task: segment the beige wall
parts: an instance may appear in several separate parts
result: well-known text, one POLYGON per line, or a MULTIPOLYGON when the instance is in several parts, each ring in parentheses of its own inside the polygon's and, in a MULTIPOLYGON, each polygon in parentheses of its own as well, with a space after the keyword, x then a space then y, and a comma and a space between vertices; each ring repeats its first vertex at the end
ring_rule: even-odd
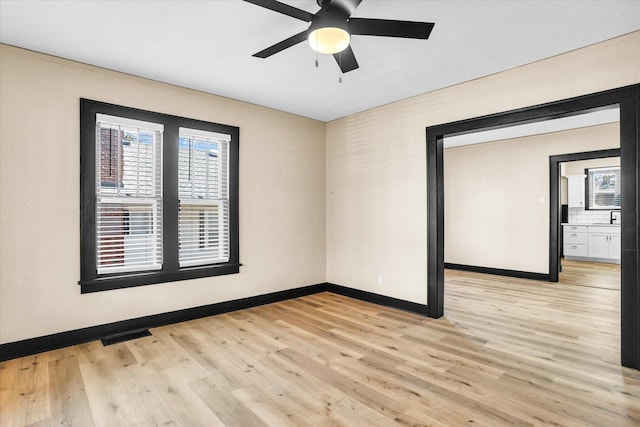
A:
MULTIPOLYGON (((0 45, 0 343, 147 315, 249 296, 326 281, 420 303, 427 302, 425 127, 599 91, 640 82, 640 31, 607 42, 494 75, 401 101, 326 124, 247 104, 0 45), (242 266, 241 274, 81 295, 77 283, 79 276, 79 97, 233 125, 241 128, 240 179, 240 251, 242 266), (376 285, 377 274, 383 275, 383 285, 376 285)), ((439 72, 436 64, 424 74, 439 72)))
POLYGON ((445 262, 469 265, 548 274, 549 246, 549 156, 597 150, 619 147, 619 123, 609 124, 527 137, 446 149, 444 154, 445 218, 445 262))
POLYGON ((92 67, 7 46, 0 45, 0 342, 4 343, 78 328, 325 282, 325 124, 274 110, 92 67), (240 259, 243 264, 240 274, 80 295, 79 285, 79 103, 80 97, 236 126, 240 128, 240 259))
MULTIPOLYGON (((514 69, 398 102, 328 123, 327 128, 327 281, 420 303, 427 303, 426 200, 425 127, 543 103, 628 85, 640 82, 640 31, 592 46, 514 69), (376 274, 383 274, 383 285, 376 285, 376 274)), ((440 72, 435 62, 433 67, 424 70, 425 75, 440 72)))

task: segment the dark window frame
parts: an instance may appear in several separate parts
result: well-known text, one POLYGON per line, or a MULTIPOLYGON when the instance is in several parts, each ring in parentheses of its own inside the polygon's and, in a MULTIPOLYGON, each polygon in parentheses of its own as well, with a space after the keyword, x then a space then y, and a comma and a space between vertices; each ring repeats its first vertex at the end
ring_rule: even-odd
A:
POLYGON ((81 293, 86 293, 199 278, 239 273, 240 264, 239 259, 239 127, 231 126, 95 101, 81 98, 80 103, 80 246, 81 265, 80 278, 81 293), (96 263, 96 221, 95 130, 97 113, 164 124, 164 131, 162 152, 163 196, 163 235, 162 242, 163 258, 162 269, 158 270, 129 273, 97 274, 96 263), (180 126, 230 135, 229 152, 229 262, 190 267, 179 267, 178 252, 178 136, 180 126))
MULTIPOLYGON (((584 168, 585 180, 586 180, 585 185, 585 210, 600 211, 621 211, 621 206, 615 207, 592 207, 589 191, 591 183, 589 176, 590 169, 597 169, 606 168, 608 167, 596 167, 592 168, 584 168)), ((617 165, 619 166, 610 166, 609 168, 613 168, 621 166, 617 165)), ((621 177, 621 170, 619 173, 621 177)))

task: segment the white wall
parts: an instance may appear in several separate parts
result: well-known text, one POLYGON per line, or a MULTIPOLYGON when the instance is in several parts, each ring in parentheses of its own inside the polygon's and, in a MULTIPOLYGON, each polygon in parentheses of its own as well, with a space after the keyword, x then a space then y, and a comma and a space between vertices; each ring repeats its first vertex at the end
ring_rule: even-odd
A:
POLYGON ((325 282, 325 124, 274 110, 84 65, 0 44, 0 342, 4 343, 84 327, 325 282), (237 126, 240 130, 240 261, 244 264, 239 274, 80 295, 79 266, 79 101, 81 97, 127 106, 237 126))
POLYGON ((445 262, 459 264, 548 274, 549 253, 549 156, 599 150, 619 147, 619 123, 608 124, 488 143, 451 148, 444 151, 445 224, 445 262))
MULTIPOLYGON (((420 303, 427 303, 426 168, 425 127, 545 103, 640 82, 640 31, 625 36, 507 71, 398 102, 327 123, 327 281, 420 303), (376 285, 377 273, 383 274, 383 285, 376 285)), ((438 72, 437 64, 432 68, 424 70, 425 75, 438 72)))

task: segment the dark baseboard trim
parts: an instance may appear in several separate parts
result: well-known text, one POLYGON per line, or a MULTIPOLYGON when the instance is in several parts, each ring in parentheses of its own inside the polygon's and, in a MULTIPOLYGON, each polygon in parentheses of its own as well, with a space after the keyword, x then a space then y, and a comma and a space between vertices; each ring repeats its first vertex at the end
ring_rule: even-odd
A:
POLYGON ((101 339, 105 337, 123 334, 132 331, 152 328, 186 321, 267 304, 318 293, 326 290, 327 284, 323 283, 240 299, 190 308, 159 314, 147 316, 105 324, 48 335, 4 344, 0 344, 0 361, 7 360, 48 351, 101 339))
POLYGON ((503 276, 520 278, 543 281, 551 281, 551 276, 548 274, 504 269, 485 267, 474 266, 451 263, 444 262, 444 268, 447 269, 458 270, 503 276))
POLYGON ((425 316, 428 316, 428 305, 416 303, 391 297, 356 289, 330 283, 326 283, 327 291, 341 295, 368 302, 417 314, 425 316))
POLYGON ((321 283, 313 285, 240 299, 136 318, 48 335, 4 344, 0 344, 0 362, 16 358, 97 340, 107 337, 122 335, 127 333, 196 319, 282 301, 314 294, 326 291, 361 300, 426 316, 428 306, 329 283, 321 283))

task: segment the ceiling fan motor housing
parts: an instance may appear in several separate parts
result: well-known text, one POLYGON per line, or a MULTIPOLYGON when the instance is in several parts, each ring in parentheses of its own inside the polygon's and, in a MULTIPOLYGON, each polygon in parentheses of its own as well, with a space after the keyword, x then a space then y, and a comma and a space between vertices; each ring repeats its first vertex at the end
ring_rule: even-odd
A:
POLYGON ((318 15, 311 23, 308 30, 310 33, 320 28, 326 28, 328 27, 339 28, 345 31, 349 32, 347 18, 325 13, 319 13, 318 15))
POLYGON ((336 13, 343 14, 346 20, 355 10, 361 2, 361 0, 317 0, 317 4, 320 6, 322 11, 328 10, 332 13, 336 13))
POLYGON ((351 37, 347 21, 350 15, 349 11, 341 5, 339 1, 335 0, 317 0, 322 9, 315 16, 308 29, 309 38, 308 38, 310 46, 319 53, 328 54, 335 54, 341 52, 349 46, 351 37))

